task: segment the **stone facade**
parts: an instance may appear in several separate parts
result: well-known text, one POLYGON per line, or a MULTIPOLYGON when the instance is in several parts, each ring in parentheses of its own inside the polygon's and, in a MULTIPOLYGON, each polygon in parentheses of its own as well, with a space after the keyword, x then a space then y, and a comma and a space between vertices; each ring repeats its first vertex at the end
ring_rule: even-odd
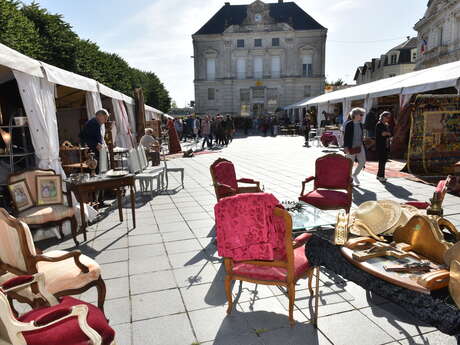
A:
POLYGON ((415 69, 415 65, 417 57, 417 38, 411 38, 409 36, 405 42, 393 48, 385 54, 382 55, 378 58, 373 59, 357 69, 354 79, 358 85, 406 73, 411 72, 415 69))
POLYGON ((430 0, 424 17, 415 24, 414 29, 418 32, 419 44, 419 57, 416 63, 416 69, 418 70, 460 60, 460 1, 456 0, 430 0))
POLYGON ((296 102, 307 97, 322 94, 325 86, 325 47, 327 31, 293 3, 266 4, 261 1, 256 1, 249 5, 232 6, 228 3, 199 31, 193 37, 195 64, 195 109, 198 114, 213 114, 220 113, 236 115, 259 115, 269 113, 274 113, 277 109, 296 102), (301 11, 312 21, 308 26, 304 23, 296 24, 293 17, 280 18, 277 11, 286 4, 290 7, 285 11, 301 11), (226 21, 223 33, 219 28, 210 26, 215 21, 226 21), (306 27, 310 26, 313 28, 300 30, 295 27, 306 27))

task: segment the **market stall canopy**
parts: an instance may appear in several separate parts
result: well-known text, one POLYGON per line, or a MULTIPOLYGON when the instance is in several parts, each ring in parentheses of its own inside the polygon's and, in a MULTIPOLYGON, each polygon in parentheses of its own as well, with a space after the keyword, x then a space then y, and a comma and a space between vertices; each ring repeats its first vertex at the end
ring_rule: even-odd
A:
POLYGON ((145 108, 146 120, 152 120, 154 119, 159 120, 161 119, 161 115, 163 115, 163 112, 153 107, 146 105, 145 104, 145 108))
POLYGON ((174 119, 174 117, 170 115, 163 113, 163 116, 167 118, 165 119, 174 119))
POLYGON ((289 107, 301 108, 310 105, 316 105, 326 103, 338 103, 342 102, 346 99, 353 100, 365 99, 369 97, 373 98, 401 94, 413 94, 451 87, 457 87, 460 77, 460 61, 453 62, 430 68, 412 72, 393 77, 387 78, 372 82, 324 94, 306 101, 296 103, 289 107))
POLYGON ((11 69, 15 70, 34 76, 43 78, 44 76, 41 67, 40 62, 18 52, 0 43, 0 65, 5 66, 11 69))
POLYGON ((98 92, 97 82, 95 80, 76 74, 42 62, 41 62, 47 78, 50 82, 61 85, 81 90, 93 92, 98 92))

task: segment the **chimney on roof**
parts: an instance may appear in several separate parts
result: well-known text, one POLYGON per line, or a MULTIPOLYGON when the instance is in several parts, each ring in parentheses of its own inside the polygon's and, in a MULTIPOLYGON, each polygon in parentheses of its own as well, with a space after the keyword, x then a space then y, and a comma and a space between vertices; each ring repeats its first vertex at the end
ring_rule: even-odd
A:
POLYGON ((278 0, 278 4, 279 2, 280 4, 284 2, 283 0, 278 0))
POLYGON ((225 6, 229 6, 230 4, 230 2, 225 2, 225 6))
POLYGON ((408 36, 406 37, 408 41, 411 39, 410 36, 408 36))

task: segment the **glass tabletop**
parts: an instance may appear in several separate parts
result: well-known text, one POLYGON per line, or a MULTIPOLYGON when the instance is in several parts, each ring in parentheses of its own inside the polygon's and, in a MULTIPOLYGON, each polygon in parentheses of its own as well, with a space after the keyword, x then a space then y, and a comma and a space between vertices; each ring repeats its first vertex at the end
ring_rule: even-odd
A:
MULTIPOLYGON (((309 204, 303 202, 299 202, 300 207, 295 210, 290 210, 289 212, 291 215, 293 224, 292 231, 297 231, 308 230, 324 226, 334 226, 336 223, 338 210, 334 210, 328 211, 319 209, 309 204)), ((286 207, 289 208, 289 203, 286 207)))

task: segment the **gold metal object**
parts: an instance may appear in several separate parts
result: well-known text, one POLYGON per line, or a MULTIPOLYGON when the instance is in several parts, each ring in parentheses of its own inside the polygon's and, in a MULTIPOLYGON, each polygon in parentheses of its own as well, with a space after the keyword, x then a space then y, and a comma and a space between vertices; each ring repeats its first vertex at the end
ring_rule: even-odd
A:
POLYGON ((411 257, 420 261, 420 257, 414 253, 408 252, 401 250, 395 246, 378 242, 369 249, 361 251, 357 251, 353 252, 352 257, 355 260, 361 262, 374 258, 386 256, 390 256, 395 257, 399 259, 402 259, 407 257, 411 257))
POLYGON ((434 262, 440 264, 444 264, 444 256, 446 252, 452 245, 444 240, 443 234, 439 227, 437 220, 428 216, 414 215, 406 225, 396 229, 393 235, 394 241, 398 243, 405 243, 410 245, 406 250, 409 250, 421 255, 434 262))
POLYGON ((97 161, 94 157, 95 154, 91 152, 90 154, 89 152, 89 158, 86 162, 87 166, 91 169, 91 177, 94 177, 96 174, 95 170, 97 167, 98 162, 97 161))
POLYGON ((456 260, 453 260, 450 266, 450 273, 449 290, 450 294, 456 305, 460 308, 460 262, 456 260))
POLYGON ((434 192, 433 196, 434 197, 430 199, 430 205, 427 209, 427 214, 430 215, 443 216, 443 211, 442 204, 443 200, 439 192, 434 192))

